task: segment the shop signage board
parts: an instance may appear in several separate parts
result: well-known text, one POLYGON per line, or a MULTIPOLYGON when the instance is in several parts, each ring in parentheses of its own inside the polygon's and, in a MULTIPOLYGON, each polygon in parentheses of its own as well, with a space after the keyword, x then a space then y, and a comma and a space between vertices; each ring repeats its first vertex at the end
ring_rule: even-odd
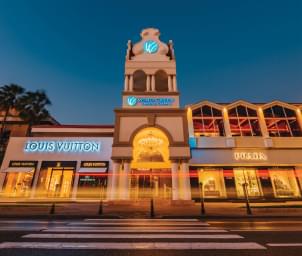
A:
POLYGON ((37 161, 10 161, 9 163, 9 167, 30 167, 35 168, 37 164, 37 161))
POLYGON ((136 95, 124 95, 123 98, 123 107, 132 108, 175 108, 179 107, 179 100, 178 96, 173 95, 171 96, 156 96, 136 95))
POLYGON ((100 152, 101 150, 101 144, 99 141, 87 140, 77 140, 73 141, 69 140, 68 141, 60 140, 46 141, 40 140, 29 140, 25 143, 24 148, 24 152, 30 153, 39 152, 44 153, 42 152, 49 153, 56 152, 61 153, 80 152, 78 153, 100 152))
POLYGON ((252 161, 266 161, 268 158, 266 154, 267 153, 255 151, 251 152, 238 151, 233 153, 234 159, 237 161, 243 160, 252 161))
POLYGON ((81 161, 81 168, 108 168, 109 165, 109 161, 81 161))

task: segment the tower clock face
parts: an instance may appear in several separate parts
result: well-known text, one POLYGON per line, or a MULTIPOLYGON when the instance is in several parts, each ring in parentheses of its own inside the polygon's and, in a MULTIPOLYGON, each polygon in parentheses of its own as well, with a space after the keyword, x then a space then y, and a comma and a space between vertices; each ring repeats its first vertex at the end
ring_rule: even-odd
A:
POLYGON ((147 40, 149 41, 145 41, 144 44, 143 49, 144 47, 144 52, 152 54, 157 52, 159 47, 157 42, 156 42, 152 40, 147 40))

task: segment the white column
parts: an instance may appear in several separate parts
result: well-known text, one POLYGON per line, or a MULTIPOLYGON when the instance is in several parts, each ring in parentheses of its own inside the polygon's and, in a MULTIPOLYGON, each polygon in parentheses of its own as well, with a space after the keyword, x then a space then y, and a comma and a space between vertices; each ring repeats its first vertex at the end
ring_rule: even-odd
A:
POLYGON ((180 174, 181 180, 182 189, 181 187, 182 195, 181 199, 186 200, 191 200, 191 188, 190 181, 189 168, 188 163, 187 161, 183 161, 181 165, 181 171, 180 169, 181 176, 180 174))
POLYGON ((172 180, 172 200, 179 200, 179 179, 178 166, 178 162, 172 162, 171 164, 172 180))
POLYGON ((151 86, 150 75, 147 75, 146 80, 146 84, 147 92, 151 91, 151 86))
POLYGON ((302 116, 301 111, 302 110, 298 109, 296 111, 297 116, 297 120, 299 124, 301 130, 302 128, 302 116))
POLYGON ((169 92, 172 92, 173 90, 172 79, 171 75, 168 75, 168 88, 169 92))
POLYGON ((269 136, 269 135, 266 124, 262 108, 258 108, 257 114, 258 113, 259 124, 261 131, 262 135, 264 138, 268 138, 269 136))
POLYGON ((75 175, 73 184, 72 193, 72 199, 76 199, 77 192, 79 179, 79 176, 80 172, 79 174, 80 164, 81 164, 79 160, 77 163, 75 175))
POLYGON ((151 78, 151 88, 152 92, 155 92, 155 75, 152 75, 151 78))
POLYGON ((129 89, 132 93, 133 89, 133 75, 130 75, 129 78, 129 86, 128 84, 129 88, 129 89))
POLYGON ((123 170, 120 171, 119 191, 119 199, 128 200, 129 198, 129 180, 130 164, 127 160, 123 165, 123 170))
POLYGON ((177 91, 177 82, 175 74, 173 77, 173 88, 176 93, 177 91))
POLYGON ((192 138, 194 137, 194 128, 193 124, 192 111, 190 107, 188 107, 187 110, 187 115, 188 125, 189 137, 192 138))
POLYGON ((227 138, 231 138, 232 136, 230 126, 228 115, 228 112, 226 108, 223 108, 222 115, 223 113, 223 119, 225 134, 227 138))
POLYGON ((118 178, 120 167, 120 163, 114 160, 112 169, 113 170, 109 171, 108 184, 107 192, 108 198, 109 200, 113 200, 117 199, 118 193, 118 178))
POLYGON ((43 162, 39 161, 37 164, 35 172, 34 177, 32 188, 30 198, 33 198, 35 195, 37 187, 38 180, 41 168, 41 163, 43 162))
POLYGON ((129 89, 129 79, 128 75, 125 75, 124 84, 124 91, 128 91, 129 89))

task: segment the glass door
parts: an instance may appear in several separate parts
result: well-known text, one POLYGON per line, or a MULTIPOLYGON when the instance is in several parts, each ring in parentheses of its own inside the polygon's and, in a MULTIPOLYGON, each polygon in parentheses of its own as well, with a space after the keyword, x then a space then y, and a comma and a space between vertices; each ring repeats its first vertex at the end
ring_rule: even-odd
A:
POLYGON ((131 176, 131 189, 130 187, 131 194, 131 198, 135 199, 144 198, 153 198, 170 199, 172 195, 172 190, 171 169, 157 169, 143 170, 133 169, 131 176))
POLYGON ((56 169, 52 169, 48 188, 48 197, 60 197, 64 198, 65 197, 69 197, 71 192, 73 177, 73 170, 56 169))
POLYGON ((262 193, 259 181, 255 169, 241 168, 235 168, 234 171, 235 181, 237 193, 238 197, 243 197, 245 196, 244 191, 243 184, 247 184, 247 190, 248 196, 253 197, 257 197, 262 196, 262 193))

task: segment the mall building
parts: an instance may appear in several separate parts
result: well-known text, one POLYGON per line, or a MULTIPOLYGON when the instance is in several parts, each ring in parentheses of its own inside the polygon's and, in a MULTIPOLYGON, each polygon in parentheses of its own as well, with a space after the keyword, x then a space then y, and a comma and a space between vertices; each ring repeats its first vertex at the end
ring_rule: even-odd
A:
POLYGON ((165 43, 160 41, 158 29, 151 28, 141 31, 141 41, 134 44, 129 40, 126 54, 124 84, 121 107, 115 109, 115 125, 60 125, 56 124, 36 126, 32 128, 31 137, 11 136, 9 141, 1 168, 0 179, 1 197, 55 198, 66 198, 75 199, 86 198, 105 199, 110 201, 121 200, 135 200, 149 198, 158 198, 170 200, 192 200, 199 199, 201 194, 209 200, 241 199, 247 195, 253 199, 271 200, 282 199, 301 199, 302 177, 302 104, 275 101, 266 103, 251 103, 241 100, 231 103, 215 103, 208 101, 201 101, 182 108, 179 103, 180 94, 177 86, 175 53, 172 41, 165 43))

